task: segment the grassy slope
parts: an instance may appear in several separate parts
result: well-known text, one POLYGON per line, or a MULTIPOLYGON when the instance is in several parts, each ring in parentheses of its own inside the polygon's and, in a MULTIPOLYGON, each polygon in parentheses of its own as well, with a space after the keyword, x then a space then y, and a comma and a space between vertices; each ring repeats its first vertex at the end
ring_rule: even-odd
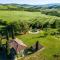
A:
POLYGON ((0 18, 7 21, 9 20, 10 21, 14 20, 12 21, 17 20, 23 19, 21 20, 27 20, 33 17, 36 17, 40 15, 40 12, 32 13, 32 12, 20 11, 0 11, 0 18))
MULTIPOLYGON (((60 37, 59 39, 54 36, 51 36, 49 35, 43 38, 44 37, 40 37, 41 33, 35 35, 33 34, 29 34, 18 36, 18 38, 22 39, 24 42, 25 43, 29 46, 30 46, 36 42, 38 40, 45 48, 45 50, 40 53, 41 52, 38 52, 32 55, 22 59, 23 60, 34 60, 32 59, 39 60, 43 60, 44 56, 46 57, 46 60, 56 60, 54 59, 53 59, 52 55, 55 54, 59 53, 60 55, 60 37)), ((39 17, 41 18, 39 20, 43 21, 41 22, 48 20, 52 20, 58 17, 47 16, 43 14, 42 14, 39 12, 33 12, 19 11, 0 11, 0 19, 7 20, 5 21, 9 22, 17 20, 22 20, 20 19, 25 20, 29 20, 34 17, 34 18, 39 17)), ((43 33, 42 34, 43 36, 43 33)))
POLYGON ((43 21, 50 20, 58 18, 56 17, 49 16, 39 13, 41 12, 33 12, 21 11, 1 11, 0 9, 0 19, 4 20, 8 22, 21 20, 32 20, 32 18, 40 17, 39 18, 39 20, 43 22, 43 21))
POLYGON ((44 60, 44 58, 47 60, 55 60, 57 58, 54 59, 53 55, 55 54, 59 54, 60 56, 60 38, 58 38, 55 36, 47 35, 47 36, 43 38, 44 37, 39 37, 44 35, 42 34, 44 33, 40 33, 36 35, 32 34, 28 34, 20 36, 17 37, 21 39, 22 39, 25 43, 26 44, 29 46, 33 45, 37 40, 41 43, 39 44, 42 44, 45 48, 42 52, 38 51, 40 52, 36 52, 36 53, 21 59, 18 60, 34 60, 32 59, 39 60, 44 60))

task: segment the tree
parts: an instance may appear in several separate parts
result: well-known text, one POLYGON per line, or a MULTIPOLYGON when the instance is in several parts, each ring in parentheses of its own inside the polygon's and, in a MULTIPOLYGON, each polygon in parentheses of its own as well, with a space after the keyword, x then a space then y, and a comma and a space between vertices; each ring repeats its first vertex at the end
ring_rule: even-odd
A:
POLYGON ((42 26, 41 22, 37 19, 39 18, 34 18, 36 19, 32 19, 32 24, 31 22, 30 27, 32 27, 32 29, 36 29, 34 28, 40 29, 42 26))
POLYGON ((0 25, 7 25, 7 22, 2 20, 1 18, 0 20, 0 25))
POLYGON ((36 52, 39 48, 39 42, 37 40, 36 45, 36 52))
POLYGON ((0 47, 2 47, 2 36, 0 34, 0 47))
POLYGON ((60 27, 60 20, 56 20, 56 28, 59 29, 60 27))
POLYGON ((16 38, 15 37, 14 27, 15 26, 11 25, 11 29, 12 39, 16 38))
POLYGON ((0 30, 0 47, 2 47, 2 40, 4 33, 4 27, 1 27, 0 30))
POLYGON ((25 34, 29 29, 28 23, 25 21, 21 21, 19 22, 20 28, 20 32, 23 32, 25 34))
POLYGON ((7 59, 10 51, 9 44, 9 37, 8 26, 6 26, 6 31, 5 29, 6 33, 6 41, 7 39, 6 44, 6 51, 7 59))
POLYGON ((52 24, 50 24, 51 29, 52 28, 56 28, 56 19, 52 24))

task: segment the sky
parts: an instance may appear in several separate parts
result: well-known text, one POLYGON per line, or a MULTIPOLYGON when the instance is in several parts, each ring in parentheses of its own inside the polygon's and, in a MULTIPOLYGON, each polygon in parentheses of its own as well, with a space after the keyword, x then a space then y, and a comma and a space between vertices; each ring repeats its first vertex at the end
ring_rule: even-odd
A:
POLYGON ((25 4, 38 5, 47 4, 56 3, 60 3, 60 0, 0 0, 0 3, 4 3, 2 4, 9 3, 14 3, 21 4, 25 4))

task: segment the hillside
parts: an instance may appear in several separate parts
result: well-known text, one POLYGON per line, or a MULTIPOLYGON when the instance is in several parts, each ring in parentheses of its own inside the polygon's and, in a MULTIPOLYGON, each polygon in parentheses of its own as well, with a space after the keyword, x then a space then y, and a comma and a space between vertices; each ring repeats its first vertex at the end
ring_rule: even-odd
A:
POLYGON ((9 22, 22 20, 28 21, 32 21, 32 20, 36 19, 42 23, 47 22, 48 21, 52 21, 53 20, 54 22, 55 19, 59 20, 60 18, 60 17, 52 16, 47 15, 43 14, 40 13, 42 12, 33 12, 21 11, 0 11, 0 20, 6 21, 9 22), (7 17, 8 17, 8 18, 7 19, 7 17), (43 19, 43 17, 44 17, 44 18, 43 19), (45 22, 43 22, 43 21, 44 21, 45 22))
MULTIPOLYGON (((8 43, 9 39, 13 38, 11 39, 17 38, 23 41, 27 46, 29 48, 32 46, 34 45, 32 44, 36 44, 37 40, 44 48, 44 50, 39 50, 34 52, 34 49, 32 47, 31 51, 33 49, 33 50, 32 54, 28 55, 30 54, 25 55, 25 57, 22 57, 22 55, 20 55, 20 53, 16 55, 16 51, 14 57, 17 56, 18 56, 18 60, 60 60, 60 3, 54 3, 56 4, 51 4, 39 5, 35 5, 19 4, 0 4, 0 44, 1 42, 0 46, 2 46, 2 48, 5 47, 5 49, 9 48, 9 47, 8 43), (38 32, 37 34, 31 34, 34 33, 35 33, 38 32), (31 32, 32 32, 32 33, 28 33, 31 32)), ((8 53, 9 53, 9 52, 3 49, 1 52, 1 48, 0 50, 0 53, 2 52, 3 53, 3 50, 7 52, 8 53)), ((9 58, 11 57, 7 57, 10 55, 7 54, 5 57, 9 58)), ((0 59, 1 57, 1 55, 2 54, 0 54, 0 59)), ((29 50, 29 49, 28 50, 27 52, 30 53, 28 52, 29 50)), ((4 56, 3 55, 2 53, 3 58, 4 56)))
POLYGON ((60 9, 60 3, 53 3, 55 4, 51 4, 39 5, 34 6, 33 8, 38 9, 54 9, 52 8, 56 9, 60 9))
POLYGON ((20 10, 27 9, 33 7, 33 5, 21 4, 0 4, 0 10, 20 10))
MULTIPOLYGON (((57 59, 58 58, 58 60, 59 60, 60 60, 60 57, 56 57, 53 56, 55 55, 59 55, 60 56, 60 50, 59 52, 60 46, 59 42, 60 44, 60 38, 57 37, 59 36, 55 36, 47 35, 47 36, 43 38, 44 37, 38 37, 41 36, 41 33, 36 35, 31 34, 21 35, 23 36, 18 36, 18 38, 22 39, 26 44, 30 46, 31 45, 35 43, 37 39, 40 43, 41 44, 45 47, 44 48, 42 51, 40 50, 37 52, 31 55, 24 57, 20 59, 17 60, 57 60, 57 59), (26 36, 27 36, 27 37, 26 38, 26 36)), ((49 35, 50 30, 48 33, 49 35)))
POLYGON ((23 10, 32 9, 52 9, 52 8, 56 9, 60 9, 60 3, 54 3, 56 4, 51 4, 39 5, 34 5, 22 4, 0 4, 0 10, 22 10, 25 9, 23 10))

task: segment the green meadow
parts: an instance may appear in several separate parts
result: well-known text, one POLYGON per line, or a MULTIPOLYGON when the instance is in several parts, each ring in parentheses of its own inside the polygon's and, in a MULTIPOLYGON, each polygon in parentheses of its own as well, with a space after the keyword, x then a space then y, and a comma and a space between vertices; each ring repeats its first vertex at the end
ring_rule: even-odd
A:
POLYGON ((39 12, 33 12, 21 11, 0 11, 0 19, 10 22, 11 21, 13 21, 22 20, 20 19, 24 20, 28 20, 32 18, 41 16, 41 13, 39 12))
POLYGON ((54 16, 50 16, 43 14, 40 13, 42 12, 33 12, 21 11, 1 11, 0 9, 0 19, 1 19, 8 22, 16 21, 21 20, 31 20, 37 18, 42 22, 47 21, 45 20, 51 21, 55 19, 60 19, 59 17, 54 16))
POLYGON ((39 60, 58 60, 56 59, 60 60, 60 57, 54 57, 55 54, 60 55, 60 36, 58 35, 53 35, 55 36, 50 35, 49 31, 50 33, 50 31, 49 30, 48 35, 46 36, 44 36, 45 32, 43 31, 38 34, 28 34, 20 36, 16 36, 20 39, 29 47, 35 44, 37 40, 38 41, 39 41, 40 44, 44 46, 44 50, 40 51, 37 52, 33 54, 23 58, 17 60, 34 60, 32 59, 39 60))

